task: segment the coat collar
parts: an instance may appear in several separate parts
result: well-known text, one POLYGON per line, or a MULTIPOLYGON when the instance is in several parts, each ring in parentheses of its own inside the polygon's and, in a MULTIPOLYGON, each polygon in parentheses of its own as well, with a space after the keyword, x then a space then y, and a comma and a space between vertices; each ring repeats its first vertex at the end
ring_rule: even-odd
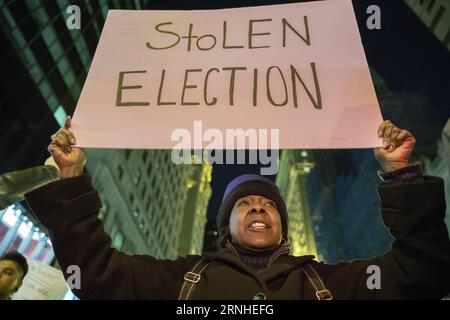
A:
POLYGON ((314 255, 309 255, 296 257, 291 255, 285 255, 280 257, 267 269, 259 273, 250 267, 237 256, 227 249, 225 249, 217 253, 205 253, 204 258, 210 262, 219 261, 238 268, 255 278, 262 287, 266 288, 266 282, 276 278, 281 275, 289 272, 305 264, 314 259, 314 255))
POLYGON ((259 274, 263 281, 267 282, 272 280, 283 274, 289 273, 291 271, 298 268, 314 259, 313 255, 298 256, 298 257, 290 255, 286 255, 278 258, 270 267, 259 274))

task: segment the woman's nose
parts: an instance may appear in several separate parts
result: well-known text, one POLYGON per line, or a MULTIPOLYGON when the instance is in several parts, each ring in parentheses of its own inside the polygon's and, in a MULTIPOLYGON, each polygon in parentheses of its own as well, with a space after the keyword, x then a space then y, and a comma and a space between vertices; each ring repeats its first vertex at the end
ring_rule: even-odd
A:
POLYGON ((252 207, 251 212, 254 213, 264 213, 266 212, 264 208, 261 204, 254 204, 252 207))

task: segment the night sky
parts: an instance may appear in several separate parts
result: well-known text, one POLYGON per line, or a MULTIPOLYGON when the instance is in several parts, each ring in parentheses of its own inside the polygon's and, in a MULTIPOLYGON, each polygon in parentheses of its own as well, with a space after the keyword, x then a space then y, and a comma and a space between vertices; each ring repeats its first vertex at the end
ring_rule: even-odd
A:
MULTIPOLYGON (((369 0, 354 0, 353 3, 365 52, 369 65, 381 75, 390 90, 397 93, 419 93, 425 96, 431 106, 427 112, 431 122, 438 124, 433 132, 437 132, 442 129, 450 114, 450 56, 447 50, 406 4, 399 0, 369 0), (381 30, 370 30, 366 28, 366 20, 368 16, 366 10, 369 5, 378 5, 381 10, 381 30)), ((236 176, 245 173, 259 173, 259 167, 255 165, 214 165, 212 184, 213 194, 208 209, 208 221, 214 221, 227 183, 236 176)), ((164 1, 152 1, 151 9, 214 9, 299 2, 303 1, 164 1)), ((415 112, 406 108, 406 113, 415 112)), ((404 119, 408 119, 409 115, 405 115, 404 119)), ((423 120, 425 127, 427 122, 423 120)), ((407 128, 414 132, 412 128, 407 128)))

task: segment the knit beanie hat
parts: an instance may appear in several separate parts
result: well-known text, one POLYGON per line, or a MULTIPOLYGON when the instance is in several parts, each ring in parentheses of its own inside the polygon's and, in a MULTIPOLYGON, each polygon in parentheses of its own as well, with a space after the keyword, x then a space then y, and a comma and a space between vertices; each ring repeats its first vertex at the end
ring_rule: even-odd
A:
MULTIPOLYGON (((231 212, 235 204, 238 199, 250 195, 260 195, 272 200, 276 205, 281 218, 282 230, 283 239, 287 239, 288 227, 288 217, 285 202, 281 196, 277 186, 270 180, 262 176, 255 174, 245 174, 235 178, 227 185, 219 211, 216 220, 220 240, 222 241, 228 229, 231 212)), ((219 245, 223 245, 223 243, 219 243, 219 245)))

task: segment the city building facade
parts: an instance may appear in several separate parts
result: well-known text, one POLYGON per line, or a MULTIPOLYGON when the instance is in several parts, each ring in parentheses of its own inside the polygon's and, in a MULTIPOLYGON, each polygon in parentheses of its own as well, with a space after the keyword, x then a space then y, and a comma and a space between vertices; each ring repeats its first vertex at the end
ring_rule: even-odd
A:
POLYGON ((305 255, 313 255, 321 259, 317 251, 311 214, 309 207, 309 202, 306 188, 306 184, 308 175, 314 167, 314 163, 310 162, 308 158, 308 151, 304 150, 282 150, 280 158, 280 165, 276 180, 276 183, 285 201, 289 219, 289 227, 288 234, 290 238, 292 254, 296 256, 305 255))
POLYGON ((442 43, 450 52, 450 2, 446 0, 404 0, 407 4, 417 15, 422 21, 433 33, 442 43))

